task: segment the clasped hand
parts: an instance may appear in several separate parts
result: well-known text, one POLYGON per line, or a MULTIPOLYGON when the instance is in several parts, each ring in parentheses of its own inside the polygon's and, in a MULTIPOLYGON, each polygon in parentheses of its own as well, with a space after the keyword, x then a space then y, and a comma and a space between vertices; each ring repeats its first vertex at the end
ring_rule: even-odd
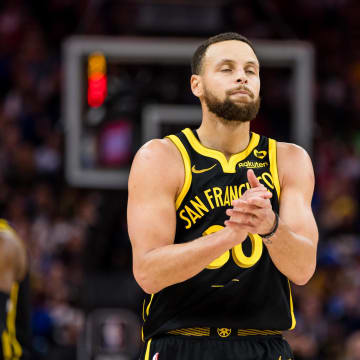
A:
POLYGON ((235 230, 243 231, 254 234, 266 234, 272 231, 275 221, 275 213, 273 212, 270 200, 272 193, 268 191, 266 187, 259 182, 255 175, 253 170, 248 170, 247 175, 248 181, 251 187, 251 188, 244 193, 240 198, 235 200, 232 202, 233 208, 226 210, 226 214, 231 217, 226 221, 224 226, 231 227, 235 230))

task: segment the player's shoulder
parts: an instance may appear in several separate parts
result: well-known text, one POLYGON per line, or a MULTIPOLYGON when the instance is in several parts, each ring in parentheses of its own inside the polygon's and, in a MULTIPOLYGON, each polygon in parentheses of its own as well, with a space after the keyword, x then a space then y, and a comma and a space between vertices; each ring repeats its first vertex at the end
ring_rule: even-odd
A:
POLYGON ((298 145, 293 143, 283 142, 277 142, 277 152, 278 162, 279 160, 288 161, 311 161, 308 152, 302 147, 298 145))
POLYGON ((18 237, 15 231, 8 222, 4 219, 0 219, 0 237, 1 245, 4 246, 11 246, 12 244, 16 244, 19 242, 18 237))
POLYGON ((142 146, 140 148, 137 152, 134 159, 133 166, 136 165, 140 166, 143 165, 149 165, 159 167, 166 167, 170 165, 175 161, 181 159, 179 152, 173 142, 167 138, 162 139, 154 139, 149 141, 142 146))
POLYGON ((14 268, 16 273, 16 280, 22 280, 25 275, 27 264, 25 247, 23 242, 20 238, 16 232, 8 222, 4 219, 0 219, 0 262, 3 266, 7 266, 7 264, 11 264, 14 268))
POLYGON ((182 158, 180 153, 172 141, 167 138, 162 139, 154 139, 147 142, 137 151, 131 169, 129 181, 130 181, 135 177, 137 178, 146 176, 150 181, 150 178, 166 177, 169 182, 172 178, 176 180, 183 176, 184 169, 182 163, 182 158))
POLYGON ((168 138, 161 139, 153 139, 141 146, 137 152, 136 157, 140 157, 142 159, 153 159, 158 157, 163 158, 172 157, 177 155, 177 151, 175 146, 172 141, 168 138))
POLYGON ((307 151, 302 147, 298 145, 293 143, 281 142, 277 142, 277 165, 280 181, 283 185, 287 182, 302 181, 309 181, 312 183, 314 178, 313 167, 311 159, 307 151))

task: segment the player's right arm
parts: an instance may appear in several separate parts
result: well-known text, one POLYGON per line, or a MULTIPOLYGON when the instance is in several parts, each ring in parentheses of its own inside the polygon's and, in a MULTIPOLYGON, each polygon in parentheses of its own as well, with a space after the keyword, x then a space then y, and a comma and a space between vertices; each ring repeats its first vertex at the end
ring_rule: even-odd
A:
POLYGON ((133 269, 135 278, 144 291, 148 293, 156 293, 166 287, 186 280, 196 275, 215 259, 247 237, 246 232, 225 228, 216 233, 181 244, 174 244, 176 225, 176 215, 175 202, 184 182, 184 166, 180 153, 169 139, 153 140, 143 146, 138 152, 133 162, 129 177, 128 220, 128 229, 133 251, 133 269))

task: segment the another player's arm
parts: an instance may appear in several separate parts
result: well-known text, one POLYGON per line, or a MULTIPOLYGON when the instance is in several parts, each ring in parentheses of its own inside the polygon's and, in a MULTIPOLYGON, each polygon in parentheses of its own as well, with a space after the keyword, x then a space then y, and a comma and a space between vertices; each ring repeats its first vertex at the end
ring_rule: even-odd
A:
POLYGON ((21 281, 25 277, 27 265, 27 260, 25 247, 20 239, 16 234, 11 228, 2 228, 0 231, 0 290, 6 293, 10 293, 13 283, 17 281, 21 281))
POLYGON ((133 250, 133 269, 135 278, 146 293, 155 293, 166 287, 186 280, 196 275, 215 259, 238 243, 242 242, 246 238, 247 232, 227 228, 184 244, 174 244, 174 240, 176 228, 176 215, 175 202, 184 182, 184 168, 181 155, 168 138, 163 140, 153 140, 141 148, 135 157, 129 177, 128 222, 128 228, 133 250))

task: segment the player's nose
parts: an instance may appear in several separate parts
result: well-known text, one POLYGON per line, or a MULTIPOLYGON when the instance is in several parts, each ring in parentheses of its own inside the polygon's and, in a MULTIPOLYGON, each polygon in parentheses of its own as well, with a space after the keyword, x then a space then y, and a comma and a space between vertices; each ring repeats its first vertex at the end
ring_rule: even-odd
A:
POLYGON ((236 78, 236 82, 241 84, 245 84, 249 81, 248 80, 246 76, 245 73, 238 73, 236 78))

